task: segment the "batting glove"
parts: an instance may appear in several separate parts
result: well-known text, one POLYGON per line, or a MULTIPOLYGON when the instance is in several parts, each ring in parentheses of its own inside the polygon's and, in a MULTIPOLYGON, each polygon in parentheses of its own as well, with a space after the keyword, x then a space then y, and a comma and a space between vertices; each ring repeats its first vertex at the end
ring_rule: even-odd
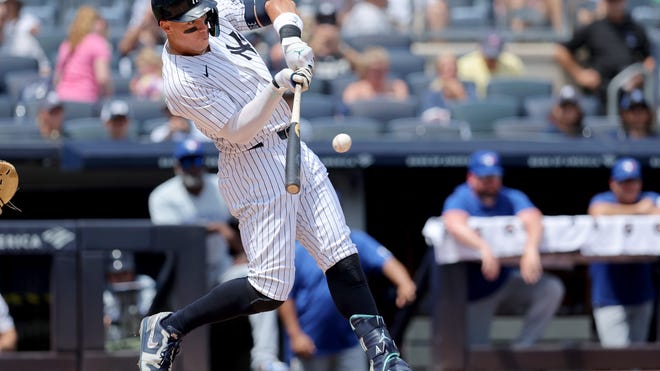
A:
POLYGON ((297 69, 308 67, 313 71, 314 65, 314 53, 311 47, 310 47, 296 35, 292 37, 285 37, 281 42, 285 59, 287 66, 293 70, 299 70, 297 69))
POLYGON ((307 68, 302 68, 295 71, 288 68, 284 68, 275 75, 273 80, 273 84, 277 89, 285 88, 293 92, 295 89, 295 84, 301 84, 301 91, 305 91, 308 90, 311 81, 312 75, 311 69, 307 68))

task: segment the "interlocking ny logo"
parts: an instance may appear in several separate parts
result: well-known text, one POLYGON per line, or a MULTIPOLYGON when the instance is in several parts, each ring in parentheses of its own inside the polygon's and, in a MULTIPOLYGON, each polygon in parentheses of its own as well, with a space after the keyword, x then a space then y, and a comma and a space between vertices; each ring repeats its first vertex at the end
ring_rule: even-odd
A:
POLYGON ((238 46, 234 46, 226 45, 227 49, 233 54, 237 54, 247 59, 247 60, 251 60, 253 58, 245 54, 246 52, 251 51, 256 55, 257 53, 243 36, 233 31, 229 35, 237 41, 238 46))

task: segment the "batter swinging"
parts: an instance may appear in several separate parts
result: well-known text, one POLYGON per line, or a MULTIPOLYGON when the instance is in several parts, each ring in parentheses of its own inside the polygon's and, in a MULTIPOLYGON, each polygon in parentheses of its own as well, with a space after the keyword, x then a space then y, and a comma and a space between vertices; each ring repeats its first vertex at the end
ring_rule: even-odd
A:
POLYGON ((334 189, 328 177, 326 168, 315 154, 303 143, 301 150, 301 192, 295 195, 288 194, 283 187, 286 149, 286 129, 291 113, 281 94, 300 83, 303 91, 309 87, 314 64, 313 50, 300 39, 303 25, 292 0, 244 0, 194 0, 152 0, 152 10, 167 38, 163 53, 164 92, 170 112, 191 120, 219 148, 218 173, 220 190, 232 214, 239 219, 241 234, 249 261, 249 276, 224 283, 190 304, 172 313, 164 312, 144 318, 140 324, 141 347, 139 366, 141 371, 170 370, 184 335, 202 325, 263 311, 276 309, 287 299, 294 277, 294 240, 298 240, 307 248, 327 277, 329 289, 340 312, 347 318, 368 355, 373 371, 409 371, 410 367, 401 359, 372 297, 334 189), (280 71, 272 78, 262 58, 240 32, 265 26, 272 23, 279 34, 288 67, 280 71))

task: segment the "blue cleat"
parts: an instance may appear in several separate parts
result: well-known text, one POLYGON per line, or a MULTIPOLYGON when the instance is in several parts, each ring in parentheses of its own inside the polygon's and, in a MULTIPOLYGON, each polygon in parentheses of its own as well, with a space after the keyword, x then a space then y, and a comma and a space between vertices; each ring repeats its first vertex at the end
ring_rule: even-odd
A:
POLYGON ((169 325, 167 329, 161 325, 161 320, 169 316, 172 312, 162 312, 144 318, 141 322, 140 327, 141 350, 138 365, 140 371, 171 371, 175 357, 179 353, 179 349, 181 341, 181 334, 169 325))
POLYGON ((397 347, 386 328, 382 317, 374 315, 353 315, 350 319, 350 323, 353 330, 359 339, 361 345, 370 360, 370 371, 411 371, 410 366, 401 358, 397 347))

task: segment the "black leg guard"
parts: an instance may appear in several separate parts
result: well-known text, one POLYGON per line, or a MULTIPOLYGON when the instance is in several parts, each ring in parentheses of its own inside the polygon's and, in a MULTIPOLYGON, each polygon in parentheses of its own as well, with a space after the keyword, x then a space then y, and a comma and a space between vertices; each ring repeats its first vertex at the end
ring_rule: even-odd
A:
POLYGON ((385 325, 383 318, 377 315, 353 315, 350 319, 350 323, 353 330, 359 339, 361 345, 370 360, 370 371, 411 371, 410 367, 404 360, 400 358, 400 354, 385 325))

